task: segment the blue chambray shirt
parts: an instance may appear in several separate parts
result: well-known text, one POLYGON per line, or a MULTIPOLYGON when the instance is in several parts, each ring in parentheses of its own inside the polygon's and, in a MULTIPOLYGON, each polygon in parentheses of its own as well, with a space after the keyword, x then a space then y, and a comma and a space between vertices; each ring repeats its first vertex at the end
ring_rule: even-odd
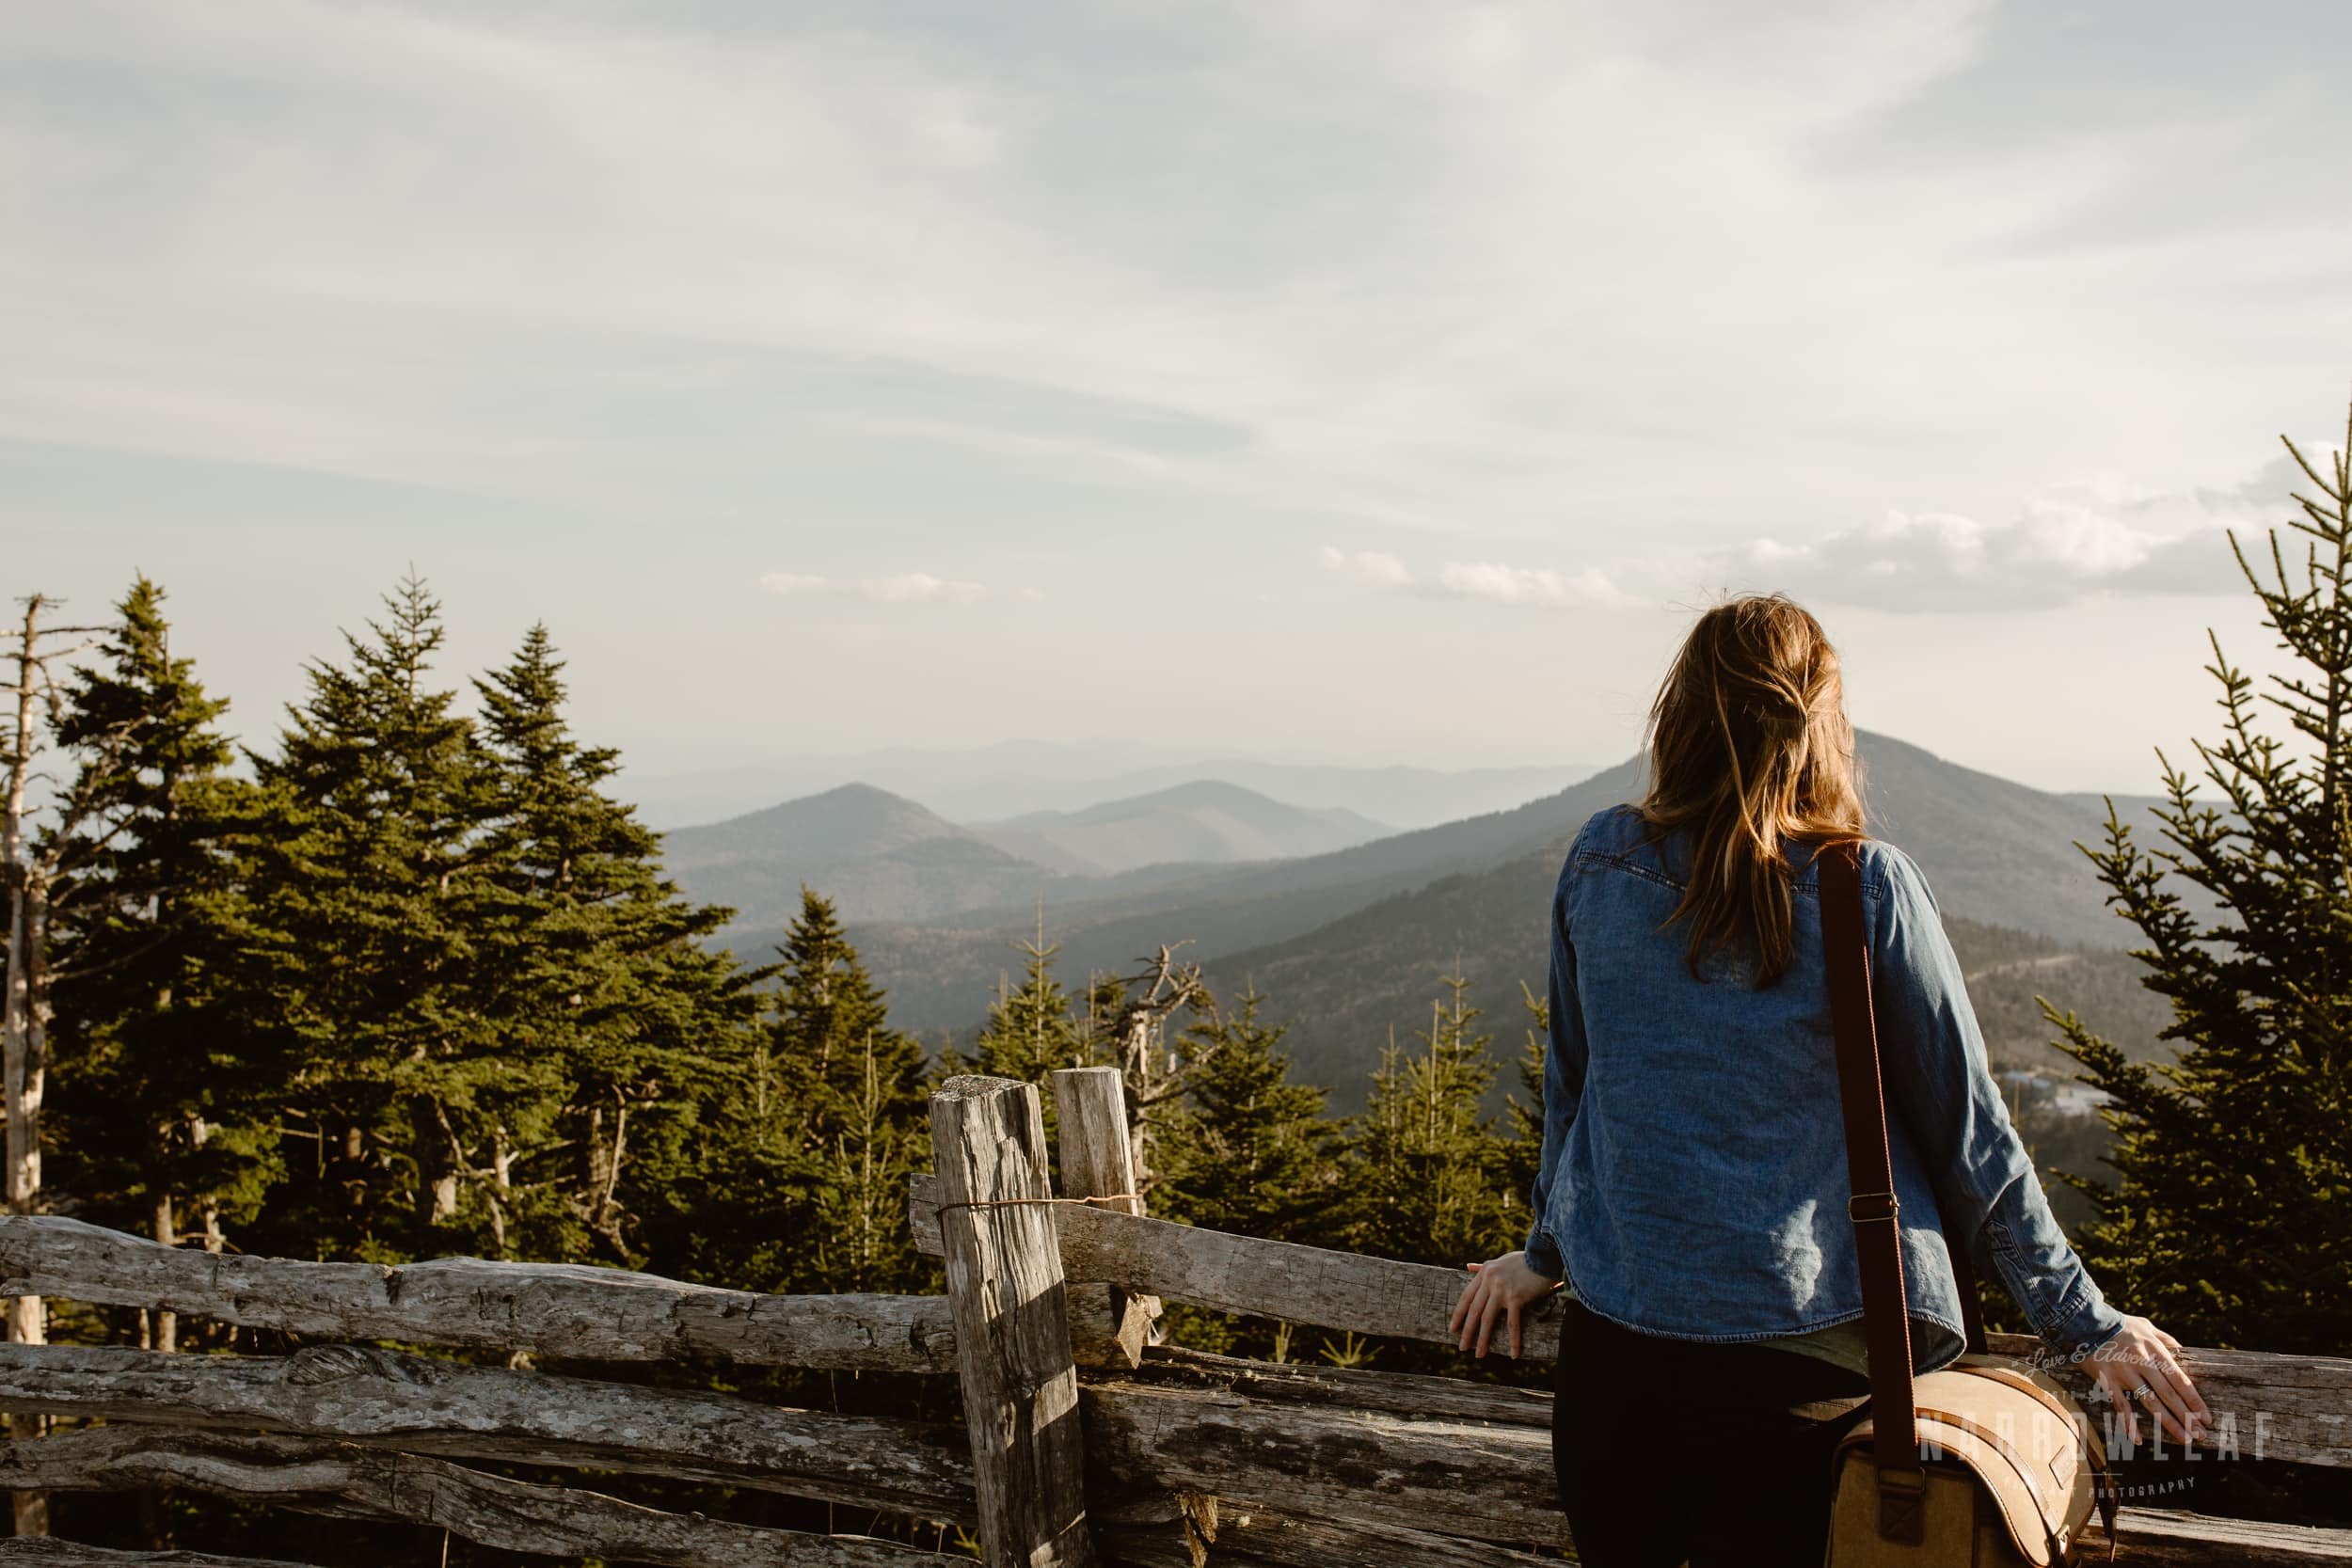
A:
MULTIPOLYGON (((1819 888, 1809 845, 1793 844, 1793 962, 1773 988, 1751 990, 1752 959, 1719 949, 1695 981, 1684 965, 1687 925, 1662 929, 1689 877, 1688 836, 1678 832, 1647 846, 1639 812, 1628 803, 1594 814, 1571 846, 1553 897, 1544 1138, 1526 1252, 1531 1267, 1566 1281, 1585 1307, 1632 1328, 1686 1339, 1736 1340, 1786 1337, 1859 1319, 1862 1307, 1820 924, 1819 888)), ((1993 1078, 1961 972, 1924 875, 1902 849, 1873 839, 1863 847, 1861 878, 1915 1362, 1923 1370, 1946 1363, 1962 1349, 1960 1304, 1940 1223, 1947 1212, 1963 1223, 1981 1273, 1999 1279, 2046 1342, 2066 1353, 2102 1342, 2122 1325, 2061 1232, 1993 1078)))

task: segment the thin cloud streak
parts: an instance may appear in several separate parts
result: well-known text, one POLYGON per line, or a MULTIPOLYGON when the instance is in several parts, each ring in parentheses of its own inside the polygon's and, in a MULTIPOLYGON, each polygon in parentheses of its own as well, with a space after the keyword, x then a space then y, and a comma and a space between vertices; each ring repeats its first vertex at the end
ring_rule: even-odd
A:
POLYGON ((1450 562, 1440 570, 1436 587, 1447 596, 1486 600, 1500 604, 1559 607, 1621 603, 1626 598, 1605 574, 1589 566, 1565 574, 1548 569, 1520 567, 1496 562, 1450 562))
POLYGON ((779 571, 767 573, 759 580, 760 586, 773 594, 789 598, 856 599, 883 604, 906 604, 930 602, 972 603, 985 596, 988 590, 979 583, 943 578, 928 573, 916 572, 887 577, 851 579, 779 571))
POLYGON ((1623 604, 1630 601, 1605 573, 1589 566, 1569 573, 1491 562, 1446 562, 1430 579, 1419 578, 1397 557, 1381 551, 1346 551, 1327 545, 1319 556, 1324 569, 1377 590, 1399 593, 1434 600, 1474 600, 1504 605, 1548 608, 1623 604))

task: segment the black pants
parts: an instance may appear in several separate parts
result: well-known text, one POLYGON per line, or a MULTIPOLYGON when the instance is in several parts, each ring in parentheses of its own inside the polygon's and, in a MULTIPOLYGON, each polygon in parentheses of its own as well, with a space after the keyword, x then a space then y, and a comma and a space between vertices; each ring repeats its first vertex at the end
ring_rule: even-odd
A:
POLYGON ((1867 1395, 1867 1378, 1826 1361, 1753 1343, 1715 1343, 1666 1338, 1622 1328, 1571 1302, 1565 1303, 1553 1422, 1553 1453, 1560 1495, 1579 1560, 1588 1568, 1712 1568, 1716 1566, 1819 1568, 1826 1547, 1832 1449, 1863 1410, 1828 1419, 1793 1407, 1867 1395))

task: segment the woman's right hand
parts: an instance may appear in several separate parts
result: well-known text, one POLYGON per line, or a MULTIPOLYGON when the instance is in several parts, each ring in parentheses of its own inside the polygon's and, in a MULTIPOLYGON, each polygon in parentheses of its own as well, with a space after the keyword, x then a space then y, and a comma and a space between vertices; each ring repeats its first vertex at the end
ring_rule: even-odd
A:
POLYGON ((2173 1353, 2180 1349, 2179 1342, 2144 1317, 2125 1316, 2122 1328, 2088 1355, 2089 1371, 2124 1414, 2127 1434, 2134 1445, 2140 1443, 2139 1409, 2144 1404, 2155 1417, 2163 1432, 2186 1446, 2203 1436, 2211 1421, 2210 1411, 2173 1353))
POLYGON ((1475 1354, 1483 1359, 1498 1320, 1507 1323, 1510 1354, 1517 1359, 1522 1350, 1522 1314, 1525 1307, 1562 1288, 1564 1281, 1536 1272, 1526 1260, 1524 1252, 1516 1250, 1484 1263, 1470 1262, 1464 1265, 1471 1275, 1450 1318, 1450 1332, 1459 1332, 1461 1351, 1470 1353, 1475 1338, 1475 1354))

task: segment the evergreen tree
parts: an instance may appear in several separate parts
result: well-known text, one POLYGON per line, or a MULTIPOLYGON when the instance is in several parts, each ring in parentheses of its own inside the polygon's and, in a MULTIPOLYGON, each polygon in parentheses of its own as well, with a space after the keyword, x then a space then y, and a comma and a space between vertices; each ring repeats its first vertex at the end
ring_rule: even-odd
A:
POLYGON ((1457 971, 1442 978, 1445 994, 1433 1003, 1431 1026, 1416 1035, 1422 1048, 1404 1053, 1391 1040, 1375 1075, 1367 1109, 1357 1124, 1353 1149, 1354 1245, 1358 1250, 1453 1266, 1491 1255, 1496 1238, 1523 1226, 1524 1209, 1504 1185, 1503 1147, 1481 1105, 1498 1072, 1488 1050, 1492 1037, 1473 1030, 1481 1010, 1468 1004, 1468 980, 1457 971))
POLYGON ((1546 1122, 1543 1084, 1549 1026, 1549 997, 1540 997, 1522 980, 1521 998, 1527 1021, 1524 1044, 1517 1065, 1518 1089, 1506 1096, 1506 1136, 1502 1154, 1505 1192, 1532 1202, 1533 1188, 1540 1166, 1546 1122))
POLYGON ((844 934, 833 903, 804 888, 803 910, 780 953, 785 959, 770 1047, 789 1132, 785 1141, 802 1168, 804 1196, 799 1207, 814 1245, 803 1254, 807 1272, 796 1289, 837 1291, 890 1289, 912 1281, 917 1269, 901 1215, 907 1172, 928 1163, 929 1129, 925 1055, 918 1042, 890 1029, 884 1000, 844 934))
MULTIPOLYGON (((825 1130, 839 1122, 845 1100, 850 1096, 851 1060, 856 1043, 888 1031, 885 1001, 845 935, 833 901, 803 886, 801 911, 777 953, 783 960, 770 1041, 785 1099, 795 1118, 790 1142, 813 1149, 825 1143, 825 1130)), ((919 1069, 919 1052, 909 1052, 906 1057, 919 1069)))
MULTIPOLYGON (((64 814, 84 840, 72 916, 59 929, 58 1126, 63 1172, 83 1211, 175 1245, 194 1235, 217 1251, 225 1222, 250 1218, 278 1165, 273 1097, 284 1066, 259 1052, 224 982, 246 919, 234 848, 252 811, 252 789, 226 773, 232 752, 217 723, 228 704, 206 694, 188 659, 172 656, 162 589, 142 575, 124 597, 93 661, 69 682, 57 726, 57 742, 78 761, 64 814)), ((162 1314, 159 1345, 171 1349, 170 1315, 162 1314)))
POLYGON ((928 1078, 922 1046, 889 1026, 884 1000, 844 932, 832 901, 803 887, 802 910, 779 949, 778 986, 739 1080, 713 1107, 705 1172, 695 1180, 684 1235, 685 1274, 785 1292, 922 1290, 935 1266, 914 1255, 903 1217, 908 1173, 929 1163, 928 1078))
POLYGON ((876 1028, 862 1033, 844 1057, 846 1084, 834 1096, 834 1120, 824 1150, 826 1177, 818 1189, 818 1273, 830 1291, 918 1291, 932 1282, 934 1268, 914 1252, 904 1206, 910 1172, 930 1166, 927 1083, 920 1046, 905 1037, 876 1028))
POLYGON ((533 626, 509 665, 474 683, 482 705, 480 753, 489 823, 476 854, 488 886, 476 910, 482 1015, 495 1025, 511 1076, 478 1086, 461 1117, 453 1160, 501 1252, 518 1244, 529 1257, 641 1261, 640 1220, 671 1181, 698 1163, 701 1105, 736 1081, 749 1055, 759 971, 743 971, 704 943, 732 914, 727 909, 691 904, 660 873, 659 837, 606 790, 620 765, 614 750, 581 746, 567 726, 561 662, 545 626, 533 626), (509 1237, 510 1218, 526 1224, 527 1236, 509 1237))
POLYGON ((1097 1065, 1082 1024, 1073 1014, 1072 998, 1052 972, 1058 946, 1045 942, 1041 916, 1036 937, 1019 947, 1025 961, 1023 979, 1017 987, 1001 987, 970 1056, 953 1055, 950 1069, 1027 1081, 1039 1085, 1048 1101, 1047 1116, 1051 1117, 1048 1073, 1059 1068, 1097 1065))
POLYGON ((2224 722, 2218 743, 2193 742, 2219 802, 2194 796, 2191 777, 2159 753, 2168 802, 2155 810, 2169 847, 2143 850, 2110 804, 2104 847, 2085 849, 2110 891, 2108 902, 2139 929, 2145 985, 2171 1002, 2174 1061, 2137 1065, 2072 1013, 2042 1006, 2089 1082, 2111 1095, 2113 1183, 2073 1177, 2097 1211, 2081 1246, 2107 1290, 2191 1343, 2333 1354, 2352 1334, 2352 459, 2340 452, 2323 475, 2290 440, 2288 450, 2313 488, 2289 524, 2308 537, 2300 586, 2292 581, 2277 531, 2270 534, 2271 581, 2231 546, 2274 632, 2300 667, 2264 695, 2301 738, 2299 752, 2260 729, 2254 682, 2229 662, 2209 632, 2224 722), (2208 923, 2189 910, 2173 877, 2212 895, 2223 916, 2208 923))
POLYGON ((1082 1009, 1074 1008, 1075 1037, 1072 1049, 1075 1062, 1090 1065, 1117 1065, 1122 1050, 1121 1022, 1128 1010, 1128 983, 1124 976, 1096 973, 1089 976, 1082 1009))
POLYGON ((1327 1090, 1290 1081, 1292 1059, 1280 1046, 1286 1028, 1261 1020, 1262 997, 1251 988, 1230 1015, 1208 1006, 1180 1036, 1180 1050, 1200 1065, 1188 1081, 1186 1112, 1181 1135, 1164 1133, 1159 1144, 1166 1168, 1153 1198, 1154 1214, 1220 1230, 1276 1240, 1319 1243, 1328 1241, 1327 1216, 1340 1187, 1341 1130, 1325 1117, 1327 1090))
POLYGON ((482 873, 482 842, 495 808, 470 723, 453 710, 453 693, 431 686, 431 664, 444 639, 437 603, 411 578, 386 599, 388 618, 346 638, 347 664, 310 663, 309 698, 292 709, 277 755, 254 758, 269 811, 253 866, 262 927, 247 982, 276 1018, 295 1065, 289 1130, 314 1141, 315 1159, 292 1161, 288 1192, 270 1205, 271 1250, 313 1250, 320 1256, 397 1260, 444 1252, 440 1227, 456 1216, 467 1124, 529 1081, 541 1095, 553 1087, 544 1063, 506 1060, 503 1032, 480 1006, 492 985, 477 940, 493 886, 482 873))

